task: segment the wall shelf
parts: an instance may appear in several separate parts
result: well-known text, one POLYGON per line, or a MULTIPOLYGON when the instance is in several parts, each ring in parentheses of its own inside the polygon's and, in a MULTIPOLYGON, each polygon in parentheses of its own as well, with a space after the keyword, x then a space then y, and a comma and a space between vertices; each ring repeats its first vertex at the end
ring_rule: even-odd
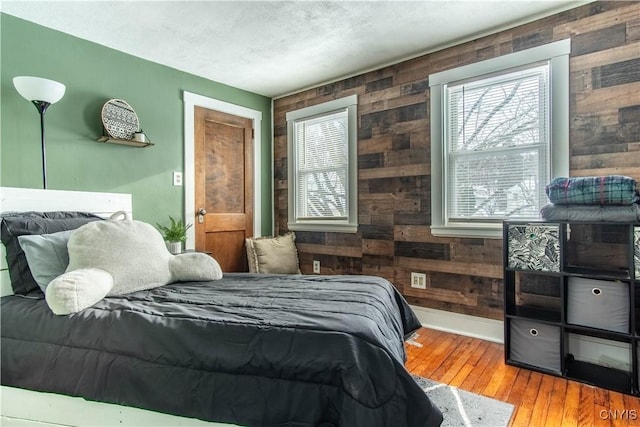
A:
POLYGON ((150 142, 141 142, 134 140, 115 138, 108 136, 102 136, 96 141, 100 142, 123 145, 142 148, 147 147, 155 145, 150 142))

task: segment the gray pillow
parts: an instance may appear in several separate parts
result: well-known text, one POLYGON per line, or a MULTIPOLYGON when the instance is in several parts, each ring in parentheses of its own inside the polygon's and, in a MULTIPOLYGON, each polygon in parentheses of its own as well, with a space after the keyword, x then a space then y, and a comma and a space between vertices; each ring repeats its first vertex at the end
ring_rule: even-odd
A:
POLYGON ((68 241, 71 235, 75 230, 68 230, 55 233, 38 235, 26 235, 18 236, 18 241, 26 257, 29 268, 34 279, 42 291, 46 292, 47 285, 54 279, 64 273, 69 263, 69 256, 67 246, 68 241))
POLYGON ((62 231, 75 229, 91 221, 101 220, 103 219, 90 213, 61 211, 49 212, 30 212, 11 212, 2 214, 0 224, 0 238, 6 249, 6 257, 12 289, 15 294, 30 294, 34 291, 43 296, 29 269, 25 255, 18 241, 18 236, 25 235, 48 234, 62 231))

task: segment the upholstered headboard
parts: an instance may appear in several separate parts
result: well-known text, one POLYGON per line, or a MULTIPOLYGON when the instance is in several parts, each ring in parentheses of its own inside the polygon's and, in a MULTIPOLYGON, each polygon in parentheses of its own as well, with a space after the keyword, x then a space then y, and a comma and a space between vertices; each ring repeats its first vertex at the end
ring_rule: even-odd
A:
MULTIPOLYGON (((79 211, 90 212, 103 217, 107 217, 118 211, 126 211, 132 218, 132 200, 130 194, 53 190, 48 190, 6 187, 0 187, 0 213, 6 212, 37 211, 79 211)), ((5 247, 0 243, 0 296, 11 295, 12 291, 6 260, 5 247)))

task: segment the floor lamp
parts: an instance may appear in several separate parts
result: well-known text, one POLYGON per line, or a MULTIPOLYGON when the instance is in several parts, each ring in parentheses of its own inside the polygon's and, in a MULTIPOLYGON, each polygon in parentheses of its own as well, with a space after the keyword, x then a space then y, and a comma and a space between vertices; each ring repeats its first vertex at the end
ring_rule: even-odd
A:
POLYGON ((42 163, 43 189, 47 189, 46 157, 45 142, 44 115, 48 107, 52 104, 57 102, 63 97, 66 88, 65 85, 55 81, 37 77, 25 76, 13 77, 13 83, 16 89, 21 96, 30 101, 35 105, 40 115, 41 137, 42 163))

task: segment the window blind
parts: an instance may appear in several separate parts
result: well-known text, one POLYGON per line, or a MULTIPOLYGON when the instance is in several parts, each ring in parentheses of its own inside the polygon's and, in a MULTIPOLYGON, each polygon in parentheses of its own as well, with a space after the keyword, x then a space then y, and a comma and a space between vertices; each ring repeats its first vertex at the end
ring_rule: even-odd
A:
POLYGON ((347 110, 342 110, 317 117, 296 121, 295 126, 297 178, 296 194, 298 211, 296 216, 300 219, 336 219, 343 220, 348 217, 348 206, 347 202, 349 157, 348 140, 348 117, 347 110))
POLYGON ((445 157, 447 199, 446 206, 449 221, 499 221, 505 218, 528 218, 537 217, 540 208, 545 201, 544 186, 550 177, 549 96, 549 64, 543 64, 525 69, 448 85, 445 91, 447 110, 445 121, 446 146, 445 157))

